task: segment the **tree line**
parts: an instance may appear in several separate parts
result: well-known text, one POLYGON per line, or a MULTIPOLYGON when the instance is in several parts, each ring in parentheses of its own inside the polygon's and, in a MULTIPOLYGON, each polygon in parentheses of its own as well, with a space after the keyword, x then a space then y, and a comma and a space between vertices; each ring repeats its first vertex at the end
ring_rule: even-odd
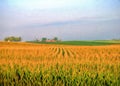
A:
POLYGON ((44 37, 39 40, 39 39, 34 40, 37 42, 56 42, 61 41, 57 38, 59 37, 55 37, 51 39, 44 37))
MULTIPOLYGON (((51 39, 49 39, 45 37, 41 38, 39 41, 39 39, 33 40, 36 42, 56 42, 61 41, 56 37, 55 37, 51 39)), ((22 41, 22 38, 20 37, 11 36, 4 38, 4 41, 11 42, 18 42, 22 41)))
POLYGON ((17 42, 22 41, 22 38, 21 37, 17 37, 12 36, 4 38, 4 41, 13 42, 17 42))

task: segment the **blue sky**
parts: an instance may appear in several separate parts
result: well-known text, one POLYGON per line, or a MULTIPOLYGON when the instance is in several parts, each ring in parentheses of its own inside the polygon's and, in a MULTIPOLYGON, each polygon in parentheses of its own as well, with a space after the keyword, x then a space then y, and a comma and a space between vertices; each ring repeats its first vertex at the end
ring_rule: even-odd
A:
POLYGON ((37 38, 40 38, 45 37, 50 38, 57 37, 63 40, 96 40, 107 39, 120 38, 120 0, 0 0, 0 40, 1 40, 8 36, 20 36, 25 40, 33 40, 37 38))

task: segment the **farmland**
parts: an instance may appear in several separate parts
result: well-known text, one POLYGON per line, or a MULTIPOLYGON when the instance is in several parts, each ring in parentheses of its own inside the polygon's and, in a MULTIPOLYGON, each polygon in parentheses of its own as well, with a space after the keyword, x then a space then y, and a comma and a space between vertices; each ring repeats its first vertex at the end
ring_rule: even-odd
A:
POLYGON ((72 45, 85 46, 89 46, 87 45, 92 46, 96 46, 107 45, 120 44, 120 40, 94 40, 90 41, 92 40, 88 41, 84 40, 86 41, 65 41, 51 42, 42 42, 38 41, 40 42, 36 41, 27 41, 31 43, 44 44, 53 44, 66 45, 72 45))
POLYGON ((40 44, 24 43, 0 42, 0 85, 4 85, 8 86, 9 85, 14 86, 12 85, 23 86, 51 86, 119 86, 120 84, 120 44, 115 44, 96 46, 87 46, 89 45, 83 46, 68 45, 48 44, 40 44))

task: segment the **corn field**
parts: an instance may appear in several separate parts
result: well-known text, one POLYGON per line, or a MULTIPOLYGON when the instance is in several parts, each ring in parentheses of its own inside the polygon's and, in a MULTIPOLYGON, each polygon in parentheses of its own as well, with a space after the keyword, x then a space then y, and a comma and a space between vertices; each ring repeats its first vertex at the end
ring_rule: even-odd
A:
POLYGON ((116 45, 96 46, 79 46, 65 45, 41 44, 21 43, 0 42, 0 86, 120 86, 120 45, 116 45))

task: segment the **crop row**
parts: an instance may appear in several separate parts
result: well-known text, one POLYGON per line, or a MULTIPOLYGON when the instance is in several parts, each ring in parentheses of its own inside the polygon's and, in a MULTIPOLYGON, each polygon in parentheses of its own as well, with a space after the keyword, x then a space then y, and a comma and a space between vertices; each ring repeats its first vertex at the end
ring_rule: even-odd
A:
POLYGON ((59 86, 119 86, 120 84, 120 45, 99 46, 78 46, 58 45, 54 45, 38 44, 18 43, 0 43, 0 86, 17 86, 26 86, 24 85, 31 86, 59 86))

